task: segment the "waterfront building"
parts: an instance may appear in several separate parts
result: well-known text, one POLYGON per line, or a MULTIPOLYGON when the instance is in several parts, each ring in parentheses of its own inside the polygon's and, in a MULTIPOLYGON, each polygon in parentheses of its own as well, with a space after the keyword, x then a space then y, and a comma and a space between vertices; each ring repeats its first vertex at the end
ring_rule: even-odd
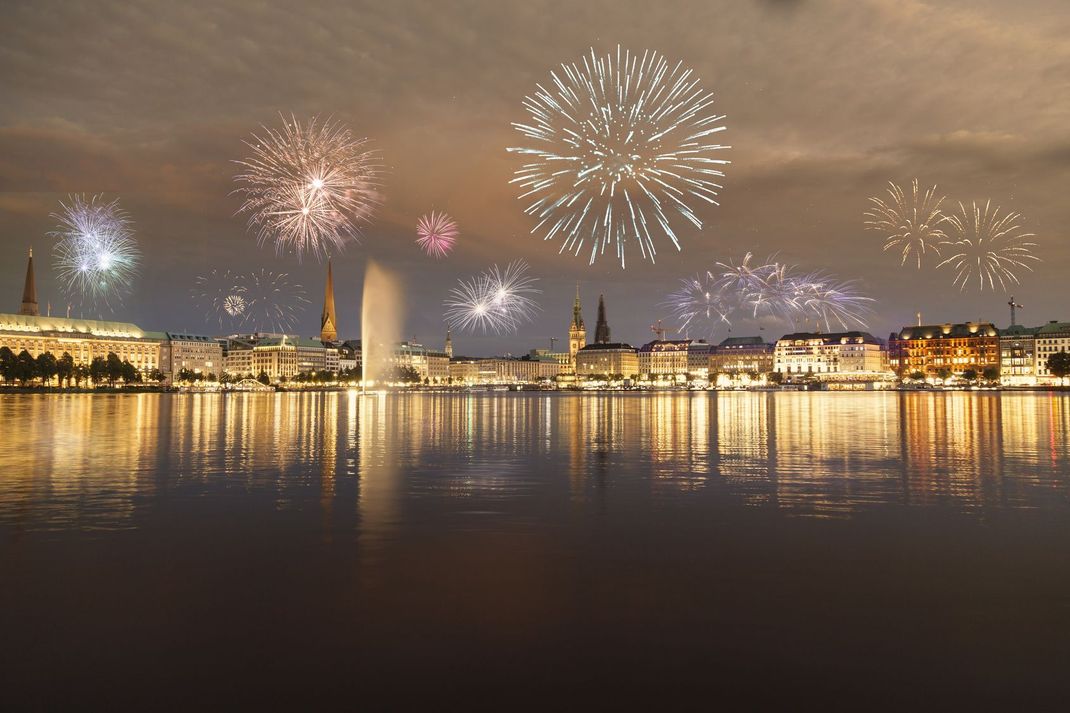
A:
POLYGON ((708 359, 708 372, 711 380, 718 374, 725 374, 732 378, 745 374, 764 374, 773 371, 774 351, 774 344, 768 343, 760 336, 730 337, 725 339, 711 350, 708 359))
POLYGON ((624 378, 636 378, 640 371, 638 352, 634 347, 625 343, 595 343, 584 347, 577 353, 576 362, 576 376, 593 376, 612 377, 617 374, 624 378))
POLYGON ((338 348, 327 346, 317 340, 278 334, 254 334, 228 338, 223 361, 225 373, 236 376, 257 375, 263 372, 273 381, 291 378, 299 373, 312 373, 322 371, 337 372, 339 367, 338 348))
POLYGON ((445 383, 449 376, 449 369, 450 357, 444 352, 426 348, 422 344, 407 341, 401 343, 396 347, 393 360, 399 367, 411 367, 416 371, 420 379, 433 383, 445 383))
POLYGON ((1000 357, 1000 380, 1003 385, 1024 386, 1037 384, 1037 367, 1035 355, 1036 337, 1039 328, 1013 324, 1006 329, 999 330, 1000 357))
POLYGON ((321 315, 321 324, 320 341, 325 344, 329 344, 334 343, 337 339, 337 321, 335 311, 335 305, 333 285, 332 267, 330 259, 328 265, 325 289, 324 303, 321 315))
POLYGON ((58 358, 69 352, 76 364, 89 365, 95 357, 107 358, 109 353, 114 353, 122 360, 127 360, 143 373, 160 368, 160 339, 130 323, 21 314, 0 314, 0 347, 6 346, 17 355, 24 350, 34 357, 49 351, 58 358))
POLYGON ((700 339, 688 345, 687 353, 688 357, 687 372, 688 378, 692 380, 705 381, 709 380, 709 359, 714 347, 704 339, 700 339))
POLYGON ((886 381, 890 376, 887 354, 884 343, 869 333, 858 331, 831 333, 812 333, 802 332, 785 335, 776 342, 773 353, 773 371, 781 374, 813 377, 823 381, 886 381))
POLYGON ((480 383, 493 384, 535 384, 541 381, 554 379, 562 372, 562 366, 556 359, 534 358, 529 355, 519 357, 496 357, 488 359, 482 359, 478 361, 480 383))
POLYGON ((211 374, 220 375, 224 369, 222 344, 214 338, 205 336, 164 332, 151 335, 160 340, 160 370, 167 378, 167 382, 173 382, 181 370, 187 369, 199 374, 211 374))
POLYGON ((572 319, 569 328, 569 365, 574 373, 576 362, 576 356, 580 349, 586 346, 586 330, 582 315, 579 288, 578 283, 574 302, 572 319))
POLYGON ((678 340, 657 339, 641 346, 638 351, 639 374, 654 380, 680 380, 687 377, 689 366, 689 352, 692 340, 688 339, 678 340))
POLYGON ((941 373, 958 375, 969 368, 980 373, 987 367, 1001 368, 999 332, 990 322, 967 322, 958 324, 925 325, 906 327, 891 336, 889 340, 889 356, 891 367, 901 379, 920 372, 927 378, 941 378, 941 373))
POLYGON ((32 247, 29 252, 22 299, 19 315, 28 316, 39 316, 39 311, 36 294, 32 247))
POLYGON ((455 384, 460 384, 471 385, 479 382, 480 372, 479 360, 473 358, 461 357, 451 359, 448 365, 448 380, 455 384))
POLYGON ((362 368, 362 349, 360 340, 347 340, 340 343, 337 348, 339 357, 339 370, 362 368))
POLYGON ((1047 367, 1047 359, 1053 354, 1060 352, 1070 352, 1070 322, 1059 322, 1053 320, 1037 329, 1035 347, 1035 370, 1037 382, 1041 384, 1055 384, 1058 380, 1047 367))

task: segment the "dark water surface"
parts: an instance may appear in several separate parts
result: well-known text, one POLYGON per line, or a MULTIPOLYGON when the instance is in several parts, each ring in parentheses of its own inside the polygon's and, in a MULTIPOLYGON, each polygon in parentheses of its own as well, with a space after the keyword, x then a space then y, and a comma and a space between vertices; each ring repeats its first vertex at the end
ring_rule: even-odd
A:
POLYGON ((436 708, 672 708, 689 699, 709 708, 777 702, 789 707, 1066 709, 1070 684, 1070 395, 1034 393, 422 394, 388 395, 310 394, 0 396, 0 684, 14 710, 322 708, 331 700, 349 709, 396 709, 417 701, 436 708))

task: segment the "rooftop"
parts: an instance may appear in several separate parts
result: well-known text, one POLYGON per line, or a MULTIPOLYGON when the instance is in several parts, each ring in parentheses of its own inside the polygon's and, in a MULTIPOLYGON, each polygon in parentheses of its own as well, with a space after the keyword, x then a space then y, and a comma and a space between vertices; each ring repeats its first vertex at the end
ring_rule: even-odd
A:
POLYGON ((993 324, 985 322, 968 322, 966 323, 948 323, 936 325, 926 325, 906 327, 899 331, 898 338, 903 340, 916 339, 951 338, 964 338, 985 336, 990 337, 997 336, 998 331, 993 324))
POLYGON ((0 331, 7 332, 40 333, 48 333, 99 337, 141 339, 146 337, 145 331, 131 323, 84 319, 77 319, 49 316, 36 316, 0 313, 0 331))

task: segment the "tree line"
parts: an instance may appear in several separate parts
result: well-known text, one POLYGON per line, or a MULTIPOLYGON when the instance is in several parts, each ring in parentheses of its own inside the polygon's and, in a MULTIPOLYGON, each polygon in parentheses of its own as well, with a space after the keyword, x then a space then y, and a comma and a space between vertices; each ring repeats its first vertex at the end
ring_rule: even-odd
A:
POLYGON ((76 363, 68 351, 57 357, 50 351, 43 352, 35 358, 25 349, 16 355, 8 346, 0 347, 0 377, 6 383, 17 383, 23 386, 39 381, 46 386, 78 386, 88 383, 114 385, 119 382, 126 384, 141 383, 146 379, 161 383, 167 378, 156 368, 145 374, 126 359, 121 359, 113 352, 109 352, 106 357, 96 357, 88 364, 76 363))

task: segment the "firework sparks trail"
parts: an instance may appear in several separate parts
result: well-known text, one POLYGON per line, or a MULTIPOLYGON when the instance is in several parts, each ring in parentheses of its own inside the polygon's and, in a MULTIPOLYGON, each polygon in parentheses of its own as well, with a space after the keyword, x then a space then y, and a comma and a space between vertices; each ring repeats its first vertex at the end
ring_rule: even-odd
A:
POLYGON ((451 328, 460 331, 502 334, 514 332, 524 323, 532 320, 540 308, 532 296, 542 291, 535 287, 537 279, 527 275, 528 265, 522 261, 514 261, 503 270, 496 265, 481 274, 466 280, 459 280, 457 287, 451 289, 445 303, 445 319, 451 328))
POLYGON ((284 333, 292 328, 296 317, 309 302, 301 285, 290 282, 288 274, 263 270, 245 273, 213 270, 206 275, 197 277, 192 292, 195 304, 209 316, 217 320, 221 327, 246 328, 254 331, 284 333))
POLYGON ((762 264, 752 264, 753 254, 747 253, 741 262, 716 263, 714 270, 681 280, 679 289, 669 294, 665 302, 682 329, 705 327, 711 333, 720 326, 731 326, 733 317, 762 320, 767 319, 793 325, 812 321, 830 331, 835 324, 847 330, 852 326, 865 327, 872 299, 859 293, 856 281, 843 281, 825 272, 798 273, 795 267, 772 260, 762 264))
POLYGON ((869 198, 871 205, 864 215, 866 229, 880 232, 884 238, 883 251, 898 250, 901 258, 901 266, 906 264, 907 260, 913 258, 920 270, 923 256, 930 252, 940 255, 939 245, 947 241, 947 235, 942 226, 951 222, 951 218, 942 211, 943 196, 937 196, 935 185, 923 192, 919 189, 919 181, 915 178, 912 182, 912 191, 908 194, 897 184, 889 182, 889 199, 874 197, 869 198))
POLYGON ((417 225, 417 242, 427 255, 436 258, 443 258, 452 250, 458 236, 458 225, 446 212, 432 212, 420 218, 417 225))
POLYGON ((303 124, 292 116, 288 122, 284 117, 281 131, 264 127, 262 136, 254 134, 246 144, 252 151, 251 157, 236 162, 242 169, 235 179, 241 186, 234 191, 245 197, 239 212, 248 214, 249 228, 255 230, 259 243, 273 238, 277 252, 292 251, 300 258, 307 252, 319 256, 342 250, 347 242, 358 239, 361 225, 367 222, 380 201, 377 189, 381 171, 376 153, 368 148, 368 139, 354 139, 348 128, 329 119, 321 122, 315 117, 303 124))
POLYGON ((653 262, 657 251, 655 237, 666 237, 677 250, 682 247, 674 225, 680 222, 699 230, 704 226, 694 206, 701 203, 717 206, 725 159, 717 158, 720 150, 730 148, 713 141, 724 128, 724 116, 710 111, 714 98, 682 63, 671 65, 660 53, 649 51, 636 55, 618 46, 615 55, 598 56, 593 49, 580 62, 561 65, 560 72, 551 72, 551 87, 541 85, 522 102, 530 121, 512 125, 531 144, 507 149, 526 159, 511 182, 521 187, 520 200, 530 201, 524 211, 538 221, 531 232, 546 240, 561 239, 560 251, 579 255, 587 249, 590 265, 611 246, 623 269, 628 245, 634 240, 642 257, 653 262))
POLYGON ((56 240, 53 250, 55 267, 68 296, 81 302, 109 308, 130 290, 141 260, 141 254, 134 236, 132 221, 120 207, 117 199, 107 203, 98 196, 73 195, 66 203, 60 203, 61 211, 50 216, 58 222, 57 228, 48 234, 56 240))
POLYGON ((954 285, 964 291, 975 278, 981 292, 987 287, 994 291, 997 285, 1005 292, 1011 284, 1019 284, 1015 269, 1033 270, 1030 263, 1041 261, 1033 252, 1037 244, 1028 240, 1036 235, 1024 231, 1021 214, 1013 212, 1001 213, 989 200, 982 208, 976 201, 969 206, 960 203, 960 212, 950 219, 956 239, 945 243, 952 254, 938 264, 937 268, 946 266, 955 271, 954 285))

